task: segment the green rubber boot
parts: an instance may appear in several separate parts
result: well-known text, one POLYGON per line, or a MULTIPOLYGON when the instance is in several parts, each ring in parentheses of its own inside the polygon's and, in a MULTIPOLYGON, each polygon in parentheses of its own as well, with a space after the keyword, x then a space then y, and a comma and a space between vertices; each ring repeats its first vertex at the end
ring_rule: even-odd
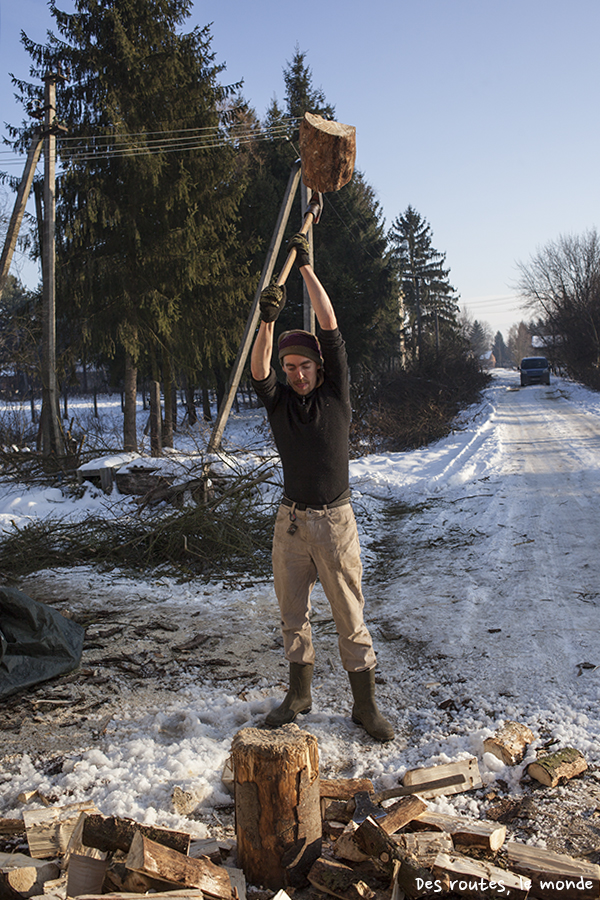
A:
POLYGON ((313 664, 304 665, 291 662, 289 666, 289 689, 283 703, 271 711, 266 717, 265 724, 272 727, 278 727, 293 722, 298 715, 310 712, 312 704, 311 691, 311 684, 314 668, 313 664))
POLYGON ((349 678, 354 699, 354 704, 352 710, 352 720, 363 727, 375 740, 382 742, 393 740, 395 736, 393 727, 378 710, 375 700, 375 667, 357 672, 348 672, 349 678))

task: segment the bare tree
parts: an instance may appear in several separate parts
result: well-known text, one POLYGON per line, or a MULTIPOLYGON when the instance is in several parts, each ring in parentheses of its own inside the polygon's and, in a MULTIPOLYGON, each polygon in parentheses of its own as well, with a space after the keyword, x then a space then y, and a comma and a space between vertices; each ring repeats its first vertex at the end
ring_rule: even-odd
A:
POLYGON ((569 372, 586 382, 596 386, 600 383, 600 239, 596 230, 592 229, 579 236, 561 236, 537 252, 528 263, 517 263, 520 275, 517 287, 527 306, 539 320, 546 333, 545 337, 548 356, 562 358, 569 372))
POLYGON ((525 322, 521 321, 518 325, 516 324, 509 329, 508 338, 508 351, 515 365, 519 365, 520 360, 524 357, 533 355, 531 334, 529 329, 525 322))

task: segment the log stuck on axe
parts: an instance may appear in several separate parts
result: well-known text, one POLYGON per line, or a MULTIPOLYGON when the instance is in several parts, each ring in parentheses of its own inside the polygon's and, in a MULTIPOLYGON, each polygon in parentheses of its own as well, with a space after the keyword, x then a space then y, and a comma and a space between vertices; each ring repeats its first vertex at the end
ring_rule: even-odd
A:
MULTIPOLYGON (((300 154, 302 170, 302 182, 314 192, 308 205, 300 232, 306 235, 313 223, 318 223, 322 207, 322 194, 337 191, 350 181, 353 174, 356 155, 356 128, 352 126, 329 120, 307 112, 300 123, 300 154)), ((280 286, 285 283, 293 266, 296 255, 296 248, 291 248, 276 283, 280 286)))
POLYGON ((306 112, 300 124, 300 153, 302 164, 302 180, 306 186, 319 193, 327 193, 337 191, 352 179, 356 155, 356 131, 354 127, 333 121, 326 120, 319 116, 306 112))

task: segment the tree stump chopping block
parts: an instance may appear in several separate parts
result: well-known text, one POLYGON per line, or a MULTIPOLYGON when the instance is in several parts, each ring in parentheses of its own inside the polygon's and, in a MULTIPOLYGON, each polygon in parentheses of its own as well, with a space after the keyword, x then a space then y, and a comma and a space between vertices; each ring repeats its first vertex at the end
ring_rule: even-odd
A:
POLYGON ((302 731, 293 723, 271 731, 253 728, 242 729, 234 738, 232 744, 235 796, 235 812, 238 862, 249 882, 276 890, 290 886, 301 886, 307 883, 307 873, 321 852, 322 831, 317 739, 312 735, 302 731))

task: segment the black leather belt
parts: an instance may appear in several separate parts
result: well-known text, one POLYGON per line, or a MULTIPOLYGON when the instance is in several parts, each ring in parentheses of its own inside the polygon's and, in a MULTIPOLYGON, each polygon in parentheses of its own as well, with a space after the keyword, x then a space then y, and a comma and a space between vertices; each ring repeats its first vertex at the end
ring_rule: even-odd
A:
POLYGON ((334 501, 330 504, 318 505, 295 503, 288 498, 284 496, 281 502, 285 507, 293 507, 300 511, 304 511, 308 509, 317 510, 325 510, 340 507, 350 503, 350 497, 345 498, 334 501))

